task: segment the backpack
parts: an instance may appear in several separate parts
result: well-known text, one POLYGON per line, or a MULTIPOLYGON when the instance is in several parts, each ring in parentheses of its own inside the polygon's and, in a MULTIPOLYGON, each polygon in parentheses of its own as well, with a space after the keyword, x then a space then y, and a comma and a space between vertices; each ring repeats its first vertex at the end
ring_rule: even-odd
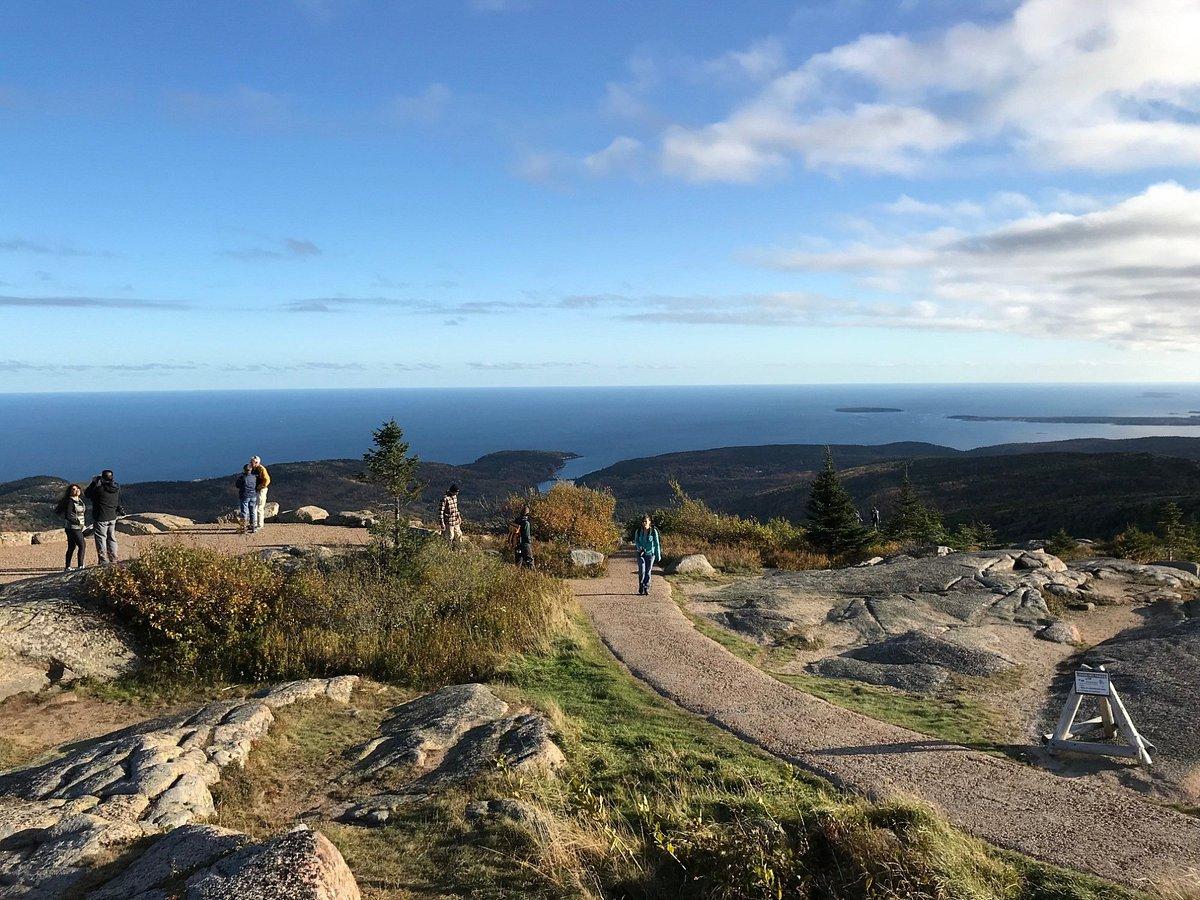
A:
POLYGON ((522 527, 520 523, 510 523, 506 539, 506 545, 507 549, 515 551, 519 547, 521 540, 522 527))

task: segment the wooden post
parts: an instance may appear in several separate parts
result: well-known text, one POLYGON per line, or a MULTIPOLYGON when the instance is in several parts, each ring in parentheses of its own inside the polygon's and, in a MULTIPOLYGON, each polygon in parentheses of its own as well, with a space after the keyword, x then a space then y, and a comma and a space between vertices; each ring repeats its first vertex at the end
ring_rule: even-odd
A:
POLYGON ((1043 737, 1050 752, 1063 751, 1137 759, 1141 765, 1149 766, 1153 763, 1150 753, 1155 748, 1141 736, 1128 713, 1120 696, 1103 666, 1093 669, 1083 664, 1068 694, 1054 732, 1043 737), (1083 723, 1075 723, 1084 696, 1096 696, 1101 716, 1083 723), (1102 726, 1105 742, 1079 741, 1074 730, 1095 725, 1102 726), (1106 673, 1104 678, 1083 677, 1083 673, 1106 673), (1127 745, 1112 743, 1119 733, 1127 745), (1087 694, 1078 693, 1081 687, 1087 694))

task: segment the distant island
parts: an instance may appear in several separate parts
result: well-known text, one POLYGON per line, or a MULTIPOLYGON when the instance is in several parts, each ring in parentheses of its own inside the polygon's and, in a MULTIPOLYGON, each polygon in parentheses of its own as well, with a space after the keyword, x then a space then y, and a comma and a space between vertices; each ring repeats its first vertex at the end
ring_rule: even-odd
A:
POLYGON ((836 412, 843 413, 899 413, 904 411, 904 409, 888 407, 876 407, 865 406, 861 407, 840 407, 835 409, 836 412))
POLYGON ((947 416, 947 419, 976 422, 1016 422, 1054 424, 1102 424, 1122 426, 1200 426, 1200 411, 1190 411, 1194 414, 1186 416, 1003 416, 957 415, 947 416))

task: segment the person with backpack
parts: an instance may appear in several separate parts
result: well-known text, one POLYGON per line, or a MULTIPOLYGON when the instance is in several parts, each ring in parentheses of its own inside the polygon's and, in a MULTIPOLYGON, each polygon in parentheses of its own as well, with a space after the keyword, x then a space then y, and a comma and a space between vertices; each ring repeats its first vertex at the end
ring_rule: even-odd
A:
POLYGON ((257 517, 257 477, 254 473, 252 464, 247 463, 235 482, 239 497, 240 534, 248 533, 253 534, 258 530, 257 517))
POLYGON ((106 469, 100 475, 94 476, 84 493, 84 497, 92 503, 93 533, 99 563, 103 566, 117 562, 118 545, 116 537, 116 524, 120 516, 124 514, 124 510, 120 503, 120 486, 115 480, 113 471, 106 469))
POLYGON ((532 539, 531 510, 527 503, 518 517, 510 526, 508 540, 509 549, 513 551, 515 556, 515 564, 520 567, 533 569, 534 565, 532 549, 532 539))
POLYGON ((63 496, 55 507, 55 512, 63 518, 67 541, 67 547, 64 567, 64 571, 70 571, 73 556, 77 556, 76 568, 81 569, 85 566, 85 543, 84 539, 86 506, 83 499, 83 490, 79 484, 69 484, 63 496))
POLYGON ((654 527, 650 515, 645 515, 640 526, 634 536, 634 544, 637 552, 638 566, 638 595, 648 595, 649 591, 653 566, 661 559, 661 544, 658 530, 654 527))

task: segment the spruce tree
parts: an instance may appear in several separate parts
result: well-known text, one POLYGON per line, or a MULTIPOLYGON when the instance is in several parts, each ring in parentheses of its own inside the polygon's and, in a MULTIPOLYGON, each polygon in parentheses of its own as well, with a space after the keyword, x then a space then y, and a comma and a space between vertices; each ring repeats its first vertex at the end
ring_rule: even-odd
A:
POLYGON ((824 468, 813 483, 807 506, 808 519, 807 539, 813 547, 831 556, 859 550, 869 541, 869 533, 860 520, 851 497, 843 486, 834 466, 831 450, 826 447, 824 468))
POLYGON ((920 499, 912 485, 906 469, 894 512, 884 529, 890 536, 899 540, 936 542, 946 539, 945 531, 939 514, 925 505, 920 499))
POLYGON ((1157 531, 1161 541, 1162 548, 1168 560, 1193 558, 1197 553, 1196 531, 1185 522, 1182 510, 1175 502, 1168 502, 1164 507, 1158 523, 1157 531))
POLYGON ((367 451, 363 457, 365 469, 361 476, 362 480, 379 485, 391 500, 393 505, 391 535, 393 550, 399 550, 401 546, 401 524, 404 508, 420 496, 423 486, 417 477, 419 458, 409 453, 410 445, 405 441, 402 429, 393 418, 373 432, 374 449, 367 451))

